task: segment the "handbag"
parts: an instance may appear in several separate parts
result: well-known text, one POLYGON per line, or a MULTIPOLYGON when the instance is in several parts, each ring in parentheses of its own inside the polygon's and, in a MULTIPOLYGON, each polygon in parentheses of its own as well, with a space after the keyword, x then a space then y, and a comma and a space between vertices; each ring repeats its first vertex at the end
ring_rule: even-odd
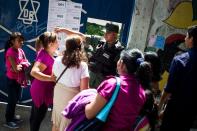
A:
POLYGON ((96 116, 96 117, 90 120, 86 120, 80 123, 74 130, 75 131, 100 131, 101 128, 106 121, 109 114, 110 110, 114 103, 114 101, 115 101, 120 88, 120 78, 118 77, 116 77, 116 82, 117 80, 116 87, 110 100, 109 101, 96 116))
POLYGON ((35 78, 32 76, 31 75, 31 71, 33 67, 34 63, 35 62, 31 62, 29 66, 25 68, 24 67, 25 77, 28 78, 26 79, 31 81, 35 78))

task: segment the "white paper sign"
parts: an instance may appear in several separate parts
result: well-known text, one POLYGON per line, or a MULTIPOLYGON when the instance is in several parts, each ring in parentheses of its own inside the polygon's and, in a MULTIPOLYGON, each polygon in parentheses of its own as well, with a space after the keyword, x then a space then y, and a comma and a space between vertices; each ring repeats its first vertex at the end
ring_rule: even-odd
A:
MULTIPOLYGON (((63 27, 71 29, 77 31, 79 31, 80 27, 81 14, 82 8, 82 4, 78 3, 76 3, 69 1, 70 2, 65 1, 61 1, 49 0, 48 18, 47 29, 47 31, 53 31, 55 27, 63 27)), ((64 50, 65 50, 65 42, 64 40, 67 34, 61 33, 59 35, 58 33, 59 51, 60 52, 64 50)))

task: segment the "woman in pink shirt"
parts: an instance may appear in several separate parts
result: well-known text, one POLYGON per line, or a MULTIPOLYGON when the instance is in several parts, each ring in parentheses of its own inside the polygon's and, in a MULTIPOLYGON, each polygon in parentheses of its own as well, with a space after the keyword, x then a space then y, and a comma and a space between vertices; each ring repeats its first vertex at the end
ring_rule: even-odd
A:
POLYGON ((57 37, 55 33, 51 32, 44 32, 39 38, 39 40, 43 47, 38 54, 33 67, 31 71, 31 75, 35 78, 34 79, 32 83, 30 91, 31 93, 33 103, 31 112, 30 121, 30 131, 38 131, 41 123, 44 118, 47 111, 48 106, 52 104, 53 100, 53 90, 56 78, 53 74, 52 72, 52 68, 54 61, 53 55, 57 49, 58 48, 57 37))
MULTIPOLYGON (((149 63, 143 61, 143 56, 142 52, 137 49, 134 49, 130 50, 122 51, 120 57, 119 61, 117 63, 117 70, 121 80, 121 85, 116 101, 115 101, 113 106, 110 111, 107 121, 104 125, 102 129, 102 130, 107 131, 130 131, 133 124, 134 124, 135 120, 144 104, 146 100, 145 91, 145 89, 149 87, 151 76, 151 67, 149 63)), ((93 119, 96 115, 104 106, 110 99, 116 86, 116 79, 113 77, 109 77, 109 78, 103 81, 99 86, 97 90, 98 92, 96 99, 85 107, 85 114, 88 119, 93 119)))
POLYGON ((28 66, 28 62, 22 49, 21 49, 24 39, 24 37, 19 32, 15 32, 11 34, 11 35, 5 46, 5 53, 6 71, 7 80, 8 98, 8 105, 7 103, 5 118, 6 116, 6 124, 5 122, 4 126, 14 129, 19 128, 18 124, 17 123, 21 121, 20 119, 16 117, 15 112, 15 110, 16 104, 20 97, 21 93, 21 84, 24 82, 18 80, 22 80, 19 75, 19 74, 23 74, 24 76, 24 72, 23 68, 26 66, 28 66), (25 63, 21 64, 26 60, 26 65, 25 63))

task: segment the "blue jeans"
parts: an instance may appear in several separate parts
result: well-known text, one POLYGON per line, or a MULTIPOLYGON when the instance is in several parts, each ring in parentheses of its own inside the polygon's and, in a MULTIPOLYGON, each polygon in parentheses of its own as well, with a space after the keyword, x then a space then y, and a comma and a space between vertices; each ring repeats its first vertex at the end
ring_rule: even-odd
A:
POLYGON ((16 104, 18 101, 21 95, 21 86, 16 80, 7 78, 7 88, 8 98, 7 102, 8 102, 6 109, 6 115, 5 113, 6 122, 10 122, 14 119, 15 113, 16 104))

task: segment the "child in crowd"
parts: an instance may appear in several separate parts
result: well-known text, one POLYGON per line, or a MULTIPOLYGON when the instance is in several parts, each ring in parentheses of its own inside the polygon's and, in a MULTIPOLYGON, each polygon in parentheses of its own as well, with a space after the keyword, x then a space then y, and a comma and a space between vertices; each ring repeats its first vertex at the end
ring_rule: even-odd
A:
POLYGON ((145 91, 146 93, 146 98, 147 98, 145 103, 141 111, 140 110, 140 115, 137 117, 140 118, 141 122, 143 122, 143 120, 141 120, 143 117, 147 117, 149 126, 149 128, 153 131, 155 130, 155 126, 157 123, 158 110, 157 108, 158 100, 160 99, 161 91, 159 89, 159 82, 161 79, 161 62, 157 54, 157 53, 150 51, 146 52, 145 51, 144 58, 145 61, 150 63, 152 72, 151 87, 145 91))
POLYGON ((6 71, 7 80, 8 98, 8 105, 7 103, 5 118, 6 116, 6 124, 4 124, 4 126, 15 129, 20 127, 18 125, 21 121, 20 116, 16 116, 15 114, 15 110, 16 104, 19 99, 21 95, 21 85, 24 84, 25 80, 23 76, 24 76, 24 68, 28 66, 29 66, 29 64, 25 56, 25 54, 23 50, 21 48, 24 41, 24 38, 21 33, 17 32, 13 32, 10 37, 5 46, 5 53, 6 71))
POLYGON ((145 52, 144 59, 151 64, 151 68, 153 73, 151 85, 153 94, 154 94, 154 96, 157 100, 157 102, 160 97, 161 93, 161 92, 159 88, 159 82, 162 78, 161 76, 162 70, 160 58, 158 56, 156 52, 148 51, 149 52, 145 52))

